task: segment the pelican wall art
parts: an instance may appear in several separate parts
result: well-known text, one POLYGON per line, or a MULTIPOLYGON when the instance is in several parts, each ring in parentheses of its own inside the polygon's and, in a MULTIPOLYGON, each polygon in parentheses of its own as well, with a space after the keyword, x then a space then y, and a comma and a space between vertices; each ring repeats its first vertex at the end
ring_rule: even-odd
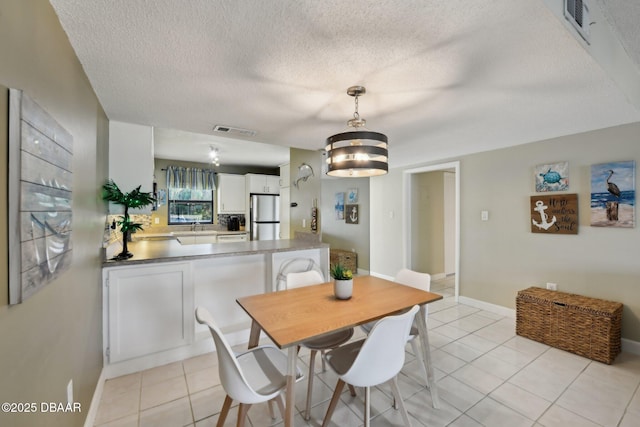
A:
POLYGON ((10 89, 9 127, 9 230, 9 304, 19 304, 50 283, 71 265, 72 199, 72 183, 73 137, 31 98, 19 90, 10 89))
POLYGON ((622 161, 591 165, 591 226, 608 227, 633 228, 635 224, 635 161, 622 161))

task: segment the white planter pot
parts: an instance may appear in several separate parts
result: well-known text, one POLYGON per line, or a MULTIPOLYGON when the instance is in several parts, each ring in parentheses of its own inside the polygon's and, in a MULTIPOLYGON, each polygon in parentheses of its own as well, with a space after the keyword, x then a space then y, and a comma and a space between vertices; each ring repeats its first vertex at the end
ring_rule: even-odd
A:
POLYGON ((353 282, 352 278, 347 280, 334 280, 334 294, 337 299, 341 299, 345 300, 351 298, 353 289, 353 282))

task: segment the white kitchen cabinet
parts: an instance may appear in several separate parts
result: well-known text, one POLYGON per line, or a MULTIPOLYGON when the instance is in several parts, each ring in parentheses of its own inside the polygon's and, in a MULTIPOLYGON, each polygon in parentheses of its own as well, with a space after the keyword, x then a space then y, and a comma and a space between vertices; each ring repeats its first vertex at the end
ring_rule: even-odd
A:
POLYGON ((150 264, 135 266, 107 268, 103 270, 105 313, 104 325, 105 329, 104 342, 106 359, 111 364, 191 344, 193 340, 194 323, 193 306, 193 284, 191 278, 191 264, 187 262, 150 264))
POLYGON ((291 182, 290 173, 290 164, 288 163, 286 164, 280 165, 280 177, 279 184, 281 189, 290 187, 291 182))
POLYGON ((280 184, 280 177, 275 175, 253 174, 246 174, 245 176, 247 180, 247 192, 250 194, 279 194, 280 184))
POLYGON ((237 233, 233 234, 218 234, 217 238, 217 242, 220 243, 243 242, 244 242, 248 241, 248 237, 247 233, 237 233))
POLYGON ((244 214, 247 206, 247 196, 246 191, 245 176, 242 175, 218 173, 217 194, 217 212, 221 214, 244 214))
MULTIPOLYGON (((114 121, 109 121, 109 176, 118 186, 122 192, 129 192, 141 185, 141 191, 148 192, 153 192, 154 162, 153 127, 114 121)), ((110 204, 110 214, 123 214, 123 207, 115 204, 110 204)), ((152 205, 143 208, 132 210, 128 213, 150 213, 152 205)))

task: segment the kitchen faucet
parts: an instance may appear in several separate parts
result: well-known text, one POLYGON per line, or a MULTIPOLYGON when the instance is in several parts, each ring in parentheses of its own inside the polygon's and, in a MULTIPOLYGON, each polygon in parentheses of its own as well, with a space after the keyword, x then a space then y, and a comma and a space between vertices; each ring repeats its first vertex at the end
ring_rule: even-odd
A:
MULTIPOLYGON (((199 221, 196 221, 191 224, 191 231, 198 231, 196 230, 198 225, 200 225, 199 221)), ((204 230, 204 226, 202 226, 202 230, 204 230)))

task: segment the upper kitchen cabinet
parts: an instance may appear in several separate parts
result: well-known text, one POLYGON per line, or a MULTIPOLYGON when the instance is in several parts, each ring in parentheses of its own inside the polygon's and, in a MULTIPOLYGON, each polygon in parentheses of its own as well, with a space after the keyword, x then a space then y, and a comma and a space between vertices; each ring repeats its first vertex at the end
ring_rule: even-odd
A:
MULTIPOLYGON (((113 180, 123 192, 130 192, 140 185, 143 192, 153 192, 154 160, 153 127, 114 121, 109 121, 109 178, 113 180)), ((151 213, 151 205, 145 208, 134 210, 133 213, 151 213)), ((115 205, 109 209, 115 213, 121 213, 115 205)))
POLYGON ((245 176, 233 174, 217 173, 217 212, 220 214, 245 214, 247 200, 245 176))
POLYGON ((279 194, 280 186, 280 177, 275 175, 251 174, 246 174, 247 189, 249 194, 279 194))

